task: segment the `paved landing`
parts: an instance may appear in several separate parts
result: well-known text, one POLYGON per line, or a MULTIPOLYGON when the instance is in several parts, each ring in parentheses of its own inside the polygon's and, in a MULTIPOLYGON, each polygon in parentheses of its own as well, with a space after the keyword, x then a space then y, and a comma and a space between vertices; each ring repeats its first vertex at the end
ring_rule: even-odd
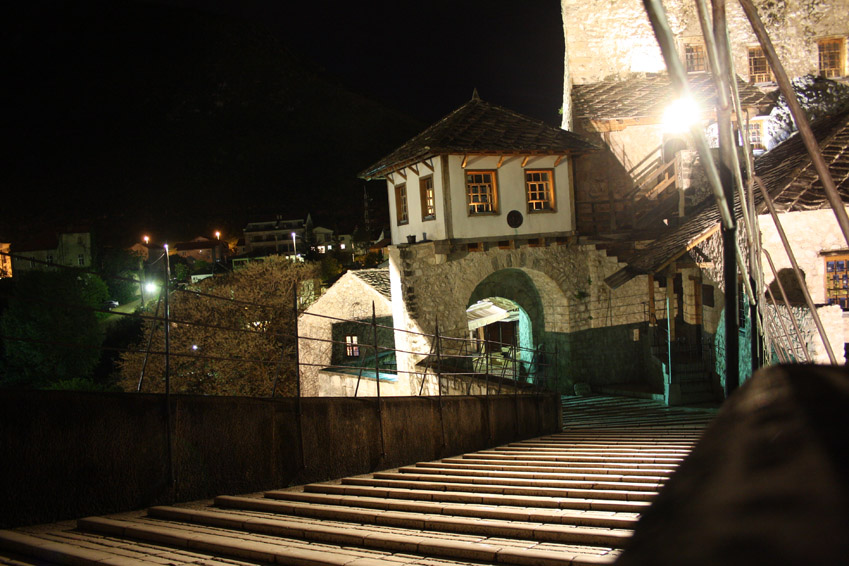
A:
POLYGON ((497 563, 521 565, 581 565, 610 563, 616 559, 637 518, 695 443, 715 410, 667 408, 653 401, 604 397, 566 398, 563 402, 563 432, 468 454, 335 481, 242 496, 220 496, 213 501, 155 507, 142 511, 0 532, 0 564, 14 566, 50 564, 130 566, 276 564, 317 566, 425 565, 497 563))

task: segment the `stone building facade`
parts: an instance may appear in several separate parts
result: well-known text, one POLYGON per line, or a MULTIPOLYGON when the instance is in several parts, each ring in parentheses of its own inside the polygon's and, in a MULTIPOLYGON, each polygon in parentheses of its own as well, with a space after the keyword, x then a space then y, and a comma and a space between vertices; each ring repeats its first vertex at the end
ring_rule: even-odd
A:
MULTIPOLYGON (((621 78, 633 73, 660 73, 666 70, 641 0, 561 0, 566 51, 565 60, 563 127, 571 126, 571 90, 573 85, 599 82, 614 77, 621 78)), ((838 77, 847 76, 847 36, 849 32, 849 0, 757 0, 755 4, 786 70, 791 77, 820 73, 820 44, 829 40, 838 40, 835 44, 842 56, 838 63, 841 67, 838 77)), ((759 46, 746 17, 738 3, 730 2, 726 7, 734 66, 738 74, 751 82, 765 82, 750 73, 750 49, 759 46)), ((702 35, 694 3, 686 0, 664 1, 671 29, 678 42, 679 53, 686 54, 688 45, 698 53, 703 44, 702 35)))

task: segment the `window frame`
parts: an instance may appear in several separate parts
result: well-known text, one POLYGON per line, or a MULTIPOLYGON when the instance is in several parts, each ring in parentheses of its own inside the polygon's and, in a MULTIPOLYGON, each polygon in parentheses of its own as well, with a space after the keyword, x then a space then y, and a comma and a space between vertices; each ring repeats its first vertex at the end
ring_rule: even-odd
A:
POLYGON ((837 304, 845 311, 849 310, 849 251, 834 252, 822 257, 824 262, 823 278, 825 290, 824 296, 826 304, 837 304), (834 276, 838 273, 843 274, 839 277, 834 276), (838 269, 838 264, 841 264, 842 269, 838 269))
POLYGON ((825 78, 836 78, 846 76, 846 37, 828 37, 817 40, 818 70, 818 76, 825 78), (834 66, 823 67, 824 60, 829 54, 824 52, 824 48, 832 45, 837 45, 836 54, 837 60, 834 66))
POLYGON ((747 57, 749 73, 749 82, 752 84, 761 83, 774 82, 774 78, 765 55, 761 46, 749 46, 747 53, 747 57), (757 67, 762 64, 764 69, 758 72, 757 67))
POLYGON ((684 66, 687 73, 703 73, 709 71, 706 49, 704 43, 695 41, 685 42, 683 51, 684 55, 684 66), (701 68, 694 68, 697 66, 701 68))
POLYGON ((409 224, 409 204, 407 196, 406 183, 400 183, 394 186, 395 194, 395 199, 396 219, 397 225, 405 225, 409 224))
MULTIPOLYGON (((464 181, 466 197, 467 216, 474 216, 499 215, 498 205, 499 203, 498 194, 497 170, 487 169, 474 170, 464 170, 464 181), (486 194, 487 200, 483 202, 473 202, 471 189, 472 185, 476 187, 490 185, 486 194), (470 183, 470 175, 489 175, 491 180, 489 183, 483 181, 470 183), (482 210, 478 209, 480 207, 486 207, 482 210)), ((481 195, 478 191, 477 196, 481 195)))
POLYGON ((360 352, 358 340, 358 335, 345 335, 345 354, 347 358, 360 358, 360 352))
POLYGON ((419 179, 420 193, 421 211, 422 221, 428 221, 435 220, 436 216, 435 212, 436 208, 435 193, 435 189, 433 179, 433 175, 428 175, 419 179))
POLYGON ((529 214, 538 213, 547 213, 556 212, 555 184, 554 177, 554 169, 524 169, 523 174, 525 181, 525 191, 527 210, 529 214), (531 199, 531 182, 547 185, 543 190, 545 194, 545 198, 541 199, 531 199), (543 174, 548 177, 547 181, 532 181, 528 179, 528 175, 543 174), (549 208, 532 208, 532 203, 547 203, 549 208))

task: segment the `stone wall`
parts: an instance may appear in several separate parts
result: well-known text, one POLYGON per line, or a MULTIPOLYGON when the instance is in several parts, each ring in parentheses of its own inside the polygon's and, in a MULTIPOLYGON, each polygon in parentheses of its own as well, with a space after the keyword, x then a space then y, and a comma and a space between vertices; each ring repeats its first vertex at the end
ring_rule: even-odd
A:
POLYGON ((174 484, 170 481, 165 397, 160 395, 6 390, 0 398, 0 485, 4 486, 0 515, 0 528, 132 510, 173 501, 189 501, 225 494, 246 493, 332 479, 447 457, 559 431, 561 421, 558 395, 407 397, 383 398, 378 406, 375 399, 257 399, 228 397, 172 396, 170 408, 174 484))
MULTIPOLYGON (((596 82, 612 76, 621 76, 634 72, 663 72, 665 67, 642 3, 638 0, 561 0, 569 75, 566 80, 576 84, 596 82)), ((817 72, 818 66, 816 39, 835 35, 846 36, 849 31, 849 0, 756 0, 756 4, 783 64, 791 77, 817 72)), ((739 4, 730 1, 727 5, 728 23, 733 49, 734 63, 738 73, 746 79, 748 72, 748 47, 758 43, 739 4)), ((685 39, 701 37, 701 31, 694 3, 687 0, 669 0, 664 3, 671 29, 678 39, 680 51, 685 39)))
MULTIPOLYGON (((495 246, 480 252, 469 252, 462 246, 450 247, 447 242, 437 243, 429 242, 390 248, 390 275, 392 279, 397 348, 422 354, 415 355, 398 354, 398 372, 415 372, 415 365, 430 349, 431 337, 438 322, 440 334, 458 337, 468 337, 466 309, 473 301, 490 296, 500 296, 517 302, 532 318, 534 346, 543 345, 549 354, 557 343, 564 353, 557 358, 565 384, 577 380, 614 379, 619 367, 618 358, 605 358, 610 364, 598 371, 588 368, 590 357, 579 355, 586 331, 598 330, 589 344, 605 331, 628 333, 648 320, 648 287, 646 277, 640 276, 613 291, 602 281, 624 265, 591 245, 572 243, 534 247, 522 244, 506 250, 495 246), (572 336, 577 341, 574 348, 568 344, 572 336), (403 330, 414 330, 425 335, 407 333, 403 330)), ((662 307, 662 297, 656 297, 658 307, 662 307)), ((602 358, 601 352, 596 350, 595 356, 602 358)), ((621 361, 629 369, 624 356, 621 361)))

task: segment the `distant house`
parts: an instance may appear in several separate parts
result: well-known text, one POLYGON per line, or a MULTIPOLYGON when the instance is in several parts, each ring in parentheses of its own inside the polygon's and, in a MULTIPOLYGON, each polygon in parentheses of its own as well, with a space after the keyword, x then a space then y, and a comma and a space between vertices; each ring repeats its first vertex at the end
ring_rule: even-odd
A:
POLYGON ((304 219, 285 219, 282 215, 278 215, 254 219, 247 223, 244 229, 244 243, 243 250, 237 254, 253 257, 269 255, 302 256, 309 251, 307 247, 318 253, 322 254, 336 250, 350 249, 352 239, 350 235, 336 235, 332 229, 320 226, 315 226, 309 213, 304 219))
POLYGON ((230 251, 226 242, 220 240, 198 237, 191 241, 174 244, 172 248, 172 253, 184 258, 196 261, 205 261, 211 263, 221 262, 227 259, 230 255, 230 251))
POLYGON ((299 349, 301 368, 301 390, 303 396, 353 396, 359 378, 358 396, 376 395, 374 340, 376 330, 380 351, 378 357, 382 395, 409 395, 411 388, 408 376, 395 374, 391 295, 388 269, 364 269, 347 272, 301 314, 298 320, 299 349), (377 327, 372 324, 373 304, 377 327))
POLYGON ((48 233, 37 235, 18 241, 13 241, 11 247, 13 255, 12 262, 12 270, 18 273, 30 270, 46 269, 53 265, 69 267, 88 268, 92 266, 92 239, 89 231, 74 231, 72 232, 48 233))

